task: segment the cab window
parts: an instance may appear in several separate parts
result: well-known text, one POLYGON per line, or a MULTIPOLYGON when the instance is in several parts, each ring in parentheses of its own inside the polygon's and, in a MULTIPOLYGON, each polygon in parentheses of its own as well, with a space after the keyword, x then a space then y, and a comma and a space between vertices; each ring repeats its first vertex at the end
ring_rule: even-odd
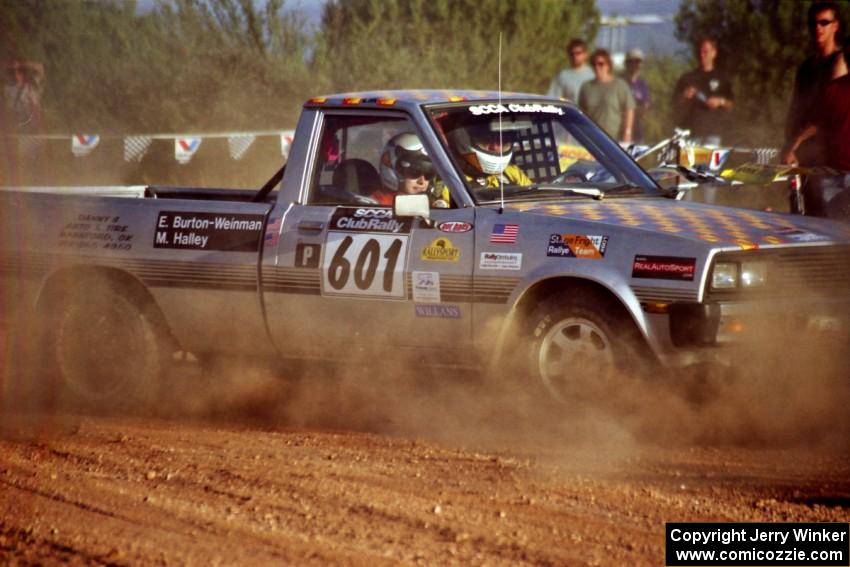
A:
POLYGON ((320 140, 308 203, 324 205, 392 206, 395 194, 427 192, 431 198, 432 206, 448 207, 448 190, 437 178, 433 166, 410 120, 403 117, 356 115, 327 115, 320 140))

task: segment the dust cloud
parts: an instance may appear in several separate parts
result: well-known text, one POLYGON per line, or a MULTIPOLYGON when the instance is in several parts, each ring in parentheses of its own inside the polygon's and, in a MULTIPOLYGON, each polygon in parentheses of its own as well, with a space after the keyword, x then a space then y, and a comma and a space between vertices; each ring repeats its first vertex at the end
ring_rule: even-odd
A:
MULTIPOLYGON (((416 355, 385 353, 380 356, 349 354, 342 365, 323 360, 258 364, 255 358, 196 358, 183 352, 177 356, 151 405, 120 410, 135 415, 209 423, 244 424, 250 427, 358 431, 427 439, 453 446, 505 450, 582 462, 615 462, 638 456, 643 448, 729 445, 755 447, 797 447, 828 451, 845 451, 850 448, 850 379, 847 336, 821 332, 802 326, 789 335, 772 314, 757 322, 740 346, 722 349, 732 361, 727 365, 708 366, 634 376, 626 373, 603 380, 591 375, 587 383, 576 385, 576 397, 563 404, 548 400, 527 372, 515 369, 493 374, 446 368, 428 368, 426 360, 416 355)), ((7 351, 1 402, 6 424, 27 399, 31 409, 52 417, 44 423, 63 426, 61 398, 56 384, 15 363, 14 353, 7 351)), ((87 406, 86 412, 116 414, 115 406, 87 406)), ((27 361, 37 360, 43 353, 28 353, 27 361)))
POLYGON ((500 376, 450 369, 427 369, 421 360, 403 356, 347 358, 343 366, 322 362, 283 365, 273 369, 225 361, 203 371, 188 372, 174 384, 176 391, 185 387, 190 394, 171 396, 171 404, 161 408, 167 415, 242 422, 261 427, 310 428, 371 432, 428 439, 455 446, 508 450, 539 455, 568 455, 572 458, 597 462, 600 454, 609 462, 638 456, 642 447, 708 445, 729 445, 753 447, 789 447, 846 451, 850 446, 849 384, 843 338, 831 343, 822 338, 801 334, 791 345, 773 336, 769 326, 761 326, 759 332, 732 353, 734 361, 731 365, 660 373, 651 377, 622 375, 583 388, 583 394, 563 405, 544 400, 534 381, 521 372, 500 376))

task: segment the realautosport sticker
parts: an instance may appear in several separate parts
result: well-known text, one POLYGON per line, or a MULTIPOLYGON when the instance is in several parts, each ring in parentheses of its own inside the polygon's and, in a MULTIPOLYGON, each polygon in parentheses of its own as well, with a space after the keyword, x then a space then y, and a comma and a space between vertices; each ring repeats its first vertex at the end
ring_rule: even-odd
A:
POLYGON ((547 248, 547 256, 556 257, 569 257, 598 260, 603 258, 607 249, 608 235, 585 235, 563 234, 551 234, 547 248))
POLYGON ((635 255, 632 274, 633 278, 663 279, 689 281, 694 280, 696 260, 695 258, 662 256, 651 256, 635 255))
POLYGON ((391 233, 393 234, 409 233, 412 226, 412 218, 398 218, 394 217, 392 209, 386 208, 366 208, 338 207, 332 215, 330 231, 391 233))
POLYGON ((158 248, 215 251, 254 252, 259 251, 259 241, 263 226, 264 215, 174 211, 161 211, 158 216, 155 229, 153 247, 158 248))

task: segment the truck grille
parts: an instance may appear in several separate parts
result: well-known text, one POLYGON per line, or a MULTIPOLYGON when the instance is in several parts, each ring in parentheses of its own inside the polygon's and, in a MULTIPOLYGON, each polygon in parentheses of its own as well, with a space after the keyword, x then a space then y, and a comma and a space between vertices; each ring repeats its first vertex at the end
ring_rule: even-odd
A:
POLYGON ((768 264, 767 282, 764 287, 741 290, 720 290, 708 289, 706 295, 707 301, 724 301, 740 299, 769 298, 814 298, 819 297, 842 298, 850 297, 850 246, 825 246, 799 247, 776 250, 767 250, 742 254, 719 254, 714 261, 765 260, 768 264))

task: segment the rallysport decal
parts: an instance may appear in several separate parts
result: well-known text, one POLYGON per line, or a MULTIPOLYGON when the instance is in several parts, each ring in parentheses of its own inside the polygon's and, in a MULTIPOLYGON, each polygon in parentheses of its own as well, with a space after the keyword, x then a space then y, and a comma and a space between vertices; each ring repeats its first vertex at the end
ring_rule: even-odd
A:
POLYGON ((436 318, 461 319, 461 311, 459 305, 415 305, 415 313, 417 317, 432 318, 436 318))
POLYGON ((696 258, 661 256, 652 256, 636 255, 634 259, 632 274, 632 278, 665 279, 687 281, 693 281, 695 273, 696 258))
POLYGON ((598 260, 603 258, 607 249, 608 235, 585 235, 563 234, 551 234, 547 248, 547 256, 556 257, 569 257, 598 260))
POLYGON ((480 258, 479 269, 506 270, 520 270, 522 265, 522 253, 517 253, 482 252, 480 258))
POLYGON ((438 237, 422 249, 420 258, 423 260, 430 261, 445 261, 456 262, 460 259, 461 250, 453 245, 453 243, 447 237, 438 237))
POLYGON ((259 240, 263 225, 264 215, 174 211, 161 211, 156 222, 153 247, 158 248, 193 250, 245 252, 255 252, 259 250, 259 240))
POLYGON ((340 207, 335 210, 331 219, 330 231, 391 233, 396 234, 409 233, 412 227, 413 220, 409 218, 395 218, 391 208, 364 208, 340 207))
POLYGON ((412 271, 412 291, 414 303, 438 303, 441 301, 439 272, 412 271))
POLYGON ((437 225, 438 230, 449 233, 460 233, 469 232, 474 227, 471 223, 455 221, 449 221, 443 222, 437 225))

